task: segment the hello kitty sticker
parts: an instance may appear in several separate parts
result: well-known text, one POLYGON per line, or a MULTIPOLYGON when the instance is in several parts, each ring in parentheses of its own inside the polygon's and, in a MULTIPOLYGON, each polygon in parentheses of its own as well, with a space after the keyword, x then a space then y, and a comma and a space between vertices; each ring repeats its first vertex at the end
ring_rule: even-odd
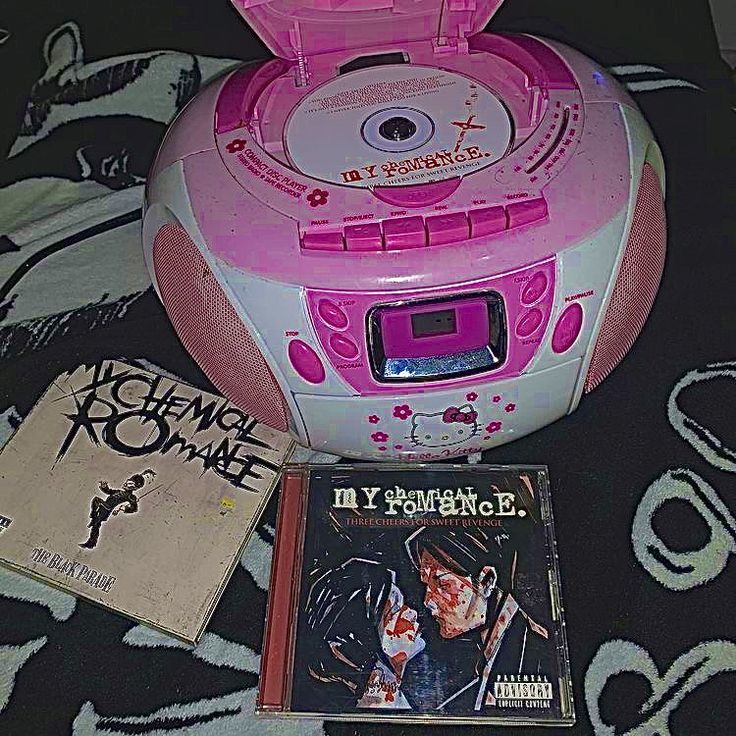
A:
POLYGON ((394 451, 413 451, 411 459, 422 460, 433 460, 479 452, 484 448, 470 444, 477 437, 486 442, 494 438, 496 434, 502 432, 510 414, 516 411, 516 403, 505 400, 499 395, 480 396, 476 391, 470 391, 464 395, 464 400, 434 412, 418 410, 407 403, 394 405, 389 416, 383 416, 378 413, 372 413, 365 417, 371 443, 378 452, 390 454, 394 451), (488 416, 481 418, 478 405, 484 398, 489 407, 488 416))
POLYGON ((409 438, 413 447, 437 448, 454 446, 465 442, 478 434, 480 430, 477 422, 478 414, 473 408, 471 404, 467 404, 462 407, 449 407, 442 412, 432 413, 413 413, 411 431, 409 438))

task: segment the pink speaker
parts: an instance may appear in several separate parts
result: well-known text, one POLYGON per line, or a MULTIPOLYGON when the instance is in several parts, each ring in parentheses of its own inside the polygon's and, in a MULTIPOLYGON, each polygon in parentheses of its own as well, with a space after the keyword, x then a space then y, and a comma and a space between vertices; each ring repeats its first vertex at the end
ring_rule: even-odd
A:
POLYGON ((596 388, 614 369, 631 349, 646 321, 653 305, 663 273, 666 251, 666 225, 663 195, 659 179, 650 163, 644 165, 628 241, 618 274, 591 359, 584 387, 586 394, 596 388))
POLYGON ((157 231, 153 247, 153 261, 156 278, 164 305, 175 329, 183 344, 216 388, 235 405, 245 410, 253 417, 274 428, 284 431, 288 429, 288 408, 278 384, 254 340, 198 249, 181 226, 167 223, 157 231))

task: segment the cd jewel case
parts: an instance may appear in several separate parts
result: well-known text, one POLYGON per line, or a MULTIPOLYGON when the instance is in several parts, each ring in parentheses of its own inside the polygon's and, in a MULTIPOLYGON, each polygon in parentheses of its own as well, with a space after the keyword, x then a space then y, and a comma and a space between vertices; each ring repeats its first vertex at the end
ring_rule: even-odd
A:
POLYGON ((542 466, 447 465, 406 467, 357 464, 328 466, 288 466, 283 476, 257 711, 261 715, 292 715, 344 720, 570 726, 575 722, 547 469, 542 466))

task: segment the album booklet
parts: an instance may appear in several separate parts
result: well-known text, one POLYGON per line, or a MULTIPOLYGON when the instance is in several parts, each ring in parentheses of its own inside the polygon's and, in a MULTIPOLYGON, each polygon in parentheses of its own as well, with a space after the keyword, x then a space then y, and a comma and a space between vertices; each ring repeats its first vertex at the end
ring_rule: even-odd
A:
POLYGON ((291 438, 260 423, 222 398, 122 362, 107 361, 82 367, 55 380, 0 453, 0 563, 191 643, 198 641, 292 449, 291 438))
POLYGON ((362 465, 291 465, 283 473, 257 709, 259 715, 312 716, 339 720, 569 726, 575 721, 547 468, 540 466, 438 465, 362 465))

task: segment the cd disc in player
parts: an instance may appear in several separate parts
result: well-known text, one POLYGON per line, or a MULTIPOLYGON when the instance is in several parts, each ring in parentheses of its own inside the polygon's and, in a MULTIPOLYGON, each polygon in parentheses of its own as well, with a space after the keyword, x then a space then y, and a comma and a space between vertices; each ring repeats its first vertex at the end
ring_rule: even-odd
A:
POLYGON ((292 111, 285 129, 286 150, 291 164, 303 174, 327 182, 363 187, 416 184, 442 180, 470 173, 494 163, 506 154, 512 139, 512 122, 505 106, 489 89, 470 77, 436 68, 410 65, 390 65, 356 71, 329 81, 304 98, 292 111))

